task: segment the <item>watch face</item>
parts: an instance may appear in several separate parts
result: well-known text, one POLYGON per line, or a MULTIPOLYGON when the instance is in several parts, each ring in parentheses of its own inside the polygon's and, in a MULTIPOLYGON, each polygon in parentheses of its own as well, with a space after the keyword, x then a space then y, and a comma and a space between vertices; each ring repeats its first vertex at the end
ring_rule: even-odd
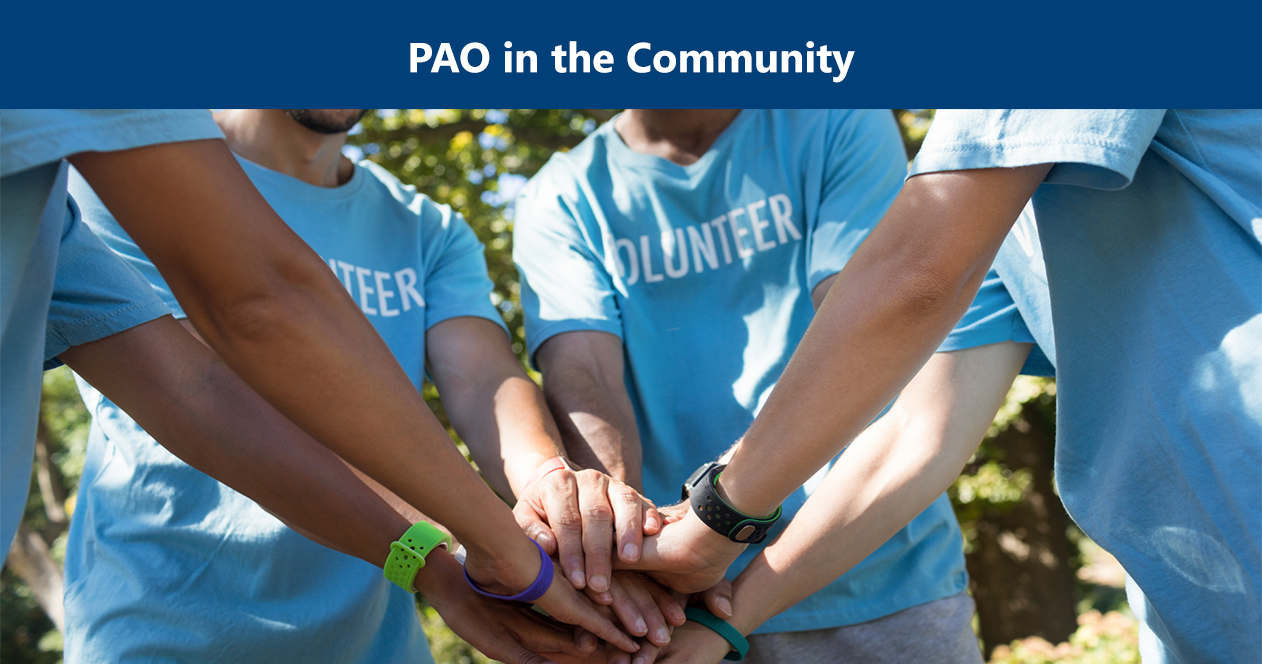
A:
POLYGON ((690 476, 686 482, 686 486, 690 488, 697 485, 708 473, 713 466, 716 465, 713 461, 700 467, 690 476))

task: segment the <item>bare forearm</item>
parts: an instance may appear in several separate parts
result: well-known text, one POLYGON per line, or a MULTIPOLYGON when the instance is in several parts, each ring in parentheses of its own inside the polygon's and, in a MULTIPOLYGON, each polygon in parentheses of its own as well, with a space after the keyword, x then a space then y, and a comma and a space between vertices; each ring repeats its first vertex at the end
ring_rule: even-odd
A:
POLYGON ((927 507, 950 486, 980 442, 1029 351, 1030 345, 1008 342, 961 351, 936 354, 909 385, 891 410, 856 439, 776 542, 760 554, 734 583, 735 625, 747 633, 766 620, 824 587, 864 559, 927 507))
POLYGON ((454 391, 446 388, 442 393, 454 426, 468 445, 473 457, 492 486, 506 497, 518 496, 534 472, 544 461, 556 456, 565 456, 558 433, 539 389, 513 362, 508 372, 487 378, 482 389, 475 386, 459 391, 454 399, 446 397, 454 391))
POLYGON ((642 450, 630 404, 620 404, 617 394, 612 394, 588 373, 567 371, 553 375, 544 388, 548 403, 556 418, 567 453, 578 465, 602 471, 638 490, 642 490, 642 450))
POLYGON ((526 376, 502 329, 491 321, 467 316, 445 320, 431 327, 426 334, 428 369, 437 386, 448 416, 490 484, 506 498, 518 496, 533 473, 546 459, 564 455, 557 431, 538 386, 526 376))
POLYGON ((562 333, 544 342, 537 351, 536 358, 544 374, 544 392, 561 433, 562 440, 571 459, 585 467, 602 471, 636 489, 642 490, 642 451, 633 408, 624 383, 624 357, 621 339, 611 334, 591 331, 562 333))
POLYGON ((766 514, 858 434, 900 390, 930 356, 973 299, 1008 229, 1047 171, 1046 166, 926 175, 912 178, 882 221, 840 274, 777 385, 722 477, 721 489, 733 505, 749 514, 766 514), (783 453, 787 441, 792 441, 793 454, 783 453))
POLYGON ((833 470, 772 548, 765 549, 734 582, 734 625, 744 633, 750 633, 764 622, 826 586, 869 555, 946 490, 968 460, 968 454, 927 456, 925 450, 909 450, 897 445, 881 450, 879 440, 868 446, 862 437, 846 451, 846 463, 833 470))
POLYGON ((302 430, 409 502, 452 528, 470 548, 478 547, 490 557, 531 560, 531 546, 524 537, 511 537, 516 528, 510 512, 484 485, 453 446, 383 342, 325 264, 269 209, 221 141, 195 141, 112 153, 76 155, 73 161, 122 225, 157 266, 204 339, 240 377, 302 430))

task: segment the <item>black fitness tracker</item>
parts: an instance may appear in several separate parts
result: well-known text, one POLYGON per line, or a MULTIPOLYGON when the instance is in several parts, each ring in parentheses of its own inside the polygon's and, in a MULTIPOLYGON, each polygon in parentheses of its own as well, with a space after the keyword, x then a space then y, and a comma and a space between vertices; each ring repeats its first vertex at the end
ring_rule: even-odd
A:
POLYGON ((763 518, 752 517, 741 513, 730 506, 717 494, 716 487, 719 476, 726 465, 711 461, 697 469, 685 482, 682 488, 681 499, 689 500, 693 510, 707 526, 736 543, 746 544, 762 542, 770 529, 780 518, 782 510, 779 506, 771 516, 763 518))

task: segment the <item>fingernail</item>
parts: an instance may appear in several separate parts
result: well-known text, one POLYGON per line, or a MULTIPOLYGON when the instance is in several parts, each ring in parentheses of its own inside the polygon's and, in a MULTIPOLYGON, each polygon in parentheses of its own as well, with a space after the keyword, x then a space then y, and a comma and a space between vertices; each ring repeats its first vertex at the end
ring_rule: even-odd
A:
POLYGON ((586 633, 581 635, 578 640, 578 647, 582 650, 586 650, 595 647, 596 643, 595 635, 586 633))
POLYGON ((606 576, 602 575, 593 575, 589 581, 592 589, 598 592, 602 592, 608 590, 609 586, 609 582, 606 576))
POLYGON ((717 608, 728 617, 732 617, 732 607, 730 602, 725 598, 718 598, 716 601, 717 608))
POLYGON ((633 664, 647 664, 647 660, 646 658, 641 656, 642 657, 638 657, 634 660, 633 664))
POLYGON ((658 628, 655 633, 655 641, 660 645, 668 643, 670 639, 670 632, 665 628, 658 628))
POLYGON ((623 560, 627 562, 633 562, 637 560, 639 555, 639 547, 633 543, 629 543, 623 547, 623 560))
POLYGON ((676 622, 682 623, 686 618, 684 613, 678 608, 672 605, 668 610, 670 614, 672 619, 676 622))
POLYGON ((546 549, 550 548, 552 543, 551 535, 545 532, 540 532, 536 538, 537 542, 546 549))
POLYGON ((572 584, 577 588, 583 588, 585 585, 585 577, 582 571, 578 570, 574 570, 569 573, 569 578, 572 584))
POLYGON ((647 627, 645 622, 642 617, 637 619, 634 627, 636 634, 643 634, 647 632, 647 627))
POLYGON ((612 603, 612 597, 610 593, 606 592, 598 594, 599 601, 604 605, 608 605, 612 603))

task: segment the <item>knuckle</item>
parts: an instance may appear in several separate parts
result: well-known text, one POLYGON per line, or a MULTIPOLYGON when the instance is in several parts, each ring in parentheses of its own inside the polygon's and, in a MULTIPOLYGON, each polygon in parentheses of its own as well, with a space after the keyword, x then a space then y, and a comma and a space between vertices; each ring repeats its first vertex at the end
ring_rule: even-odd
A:
POLYGON ((554 529, 564 530, 568 532, 578 531, 582 531, 582 518, 580 514, 568 510, 558 515, 552 522, 554 529))
POLYGON ((610 493, 620 502, 631 507, 638 508, 642 504, 639 494, 634 490, 629 487, 623 487, 610 493))
POLYGON ((612 521, 613 517, 613 510, 608 504, 598 503, 584 507, 584 514, 589 520, 597 522, 605 522, 612 521))

